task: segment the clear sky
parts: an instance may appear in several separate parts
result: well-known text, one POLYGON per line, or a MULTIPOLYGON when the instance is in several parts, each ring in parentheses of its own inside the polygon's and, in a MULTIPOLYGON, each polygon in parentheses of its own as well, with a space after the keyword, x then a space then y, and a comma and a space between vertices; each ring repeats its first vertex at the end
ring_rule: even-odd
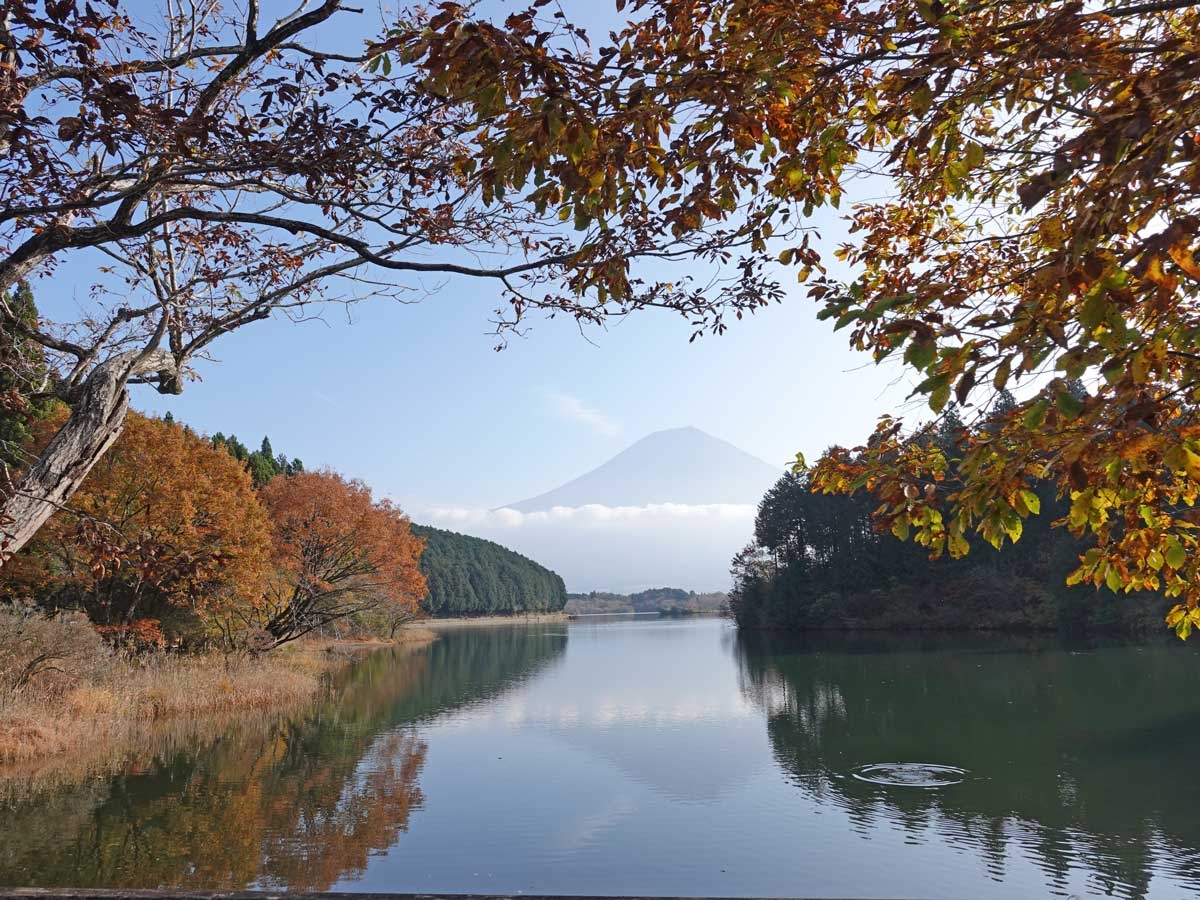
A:
POLYGON ((138 388, 135 406, 157 412, 170 411, 199 430, 233 432, 249 445, 269 433, 276 450, 300 457, 310 466, 328 464, 409 505, 440 503, 495 506, 540 493, 599 464, 647 432, 691 424, 782 467, 799 449, 811 457, 831 443, 857 443, 868 435, 878 414, 899 402, 907 391, 888 387, 898 372, 878 369, 846 347, 844 335, 815 320, 815 307, 796 290, 787 302, 734 325, 725 335, 690 342, 687 323, 669 314, 650 311, 584 337, 569 321, 534 320, 529 334, 496 353, 488 318, 498 296, 490 284, 450 280, 437 294, 417 305, 369 304, 354 309, 348 323, 344 309, 329 309, 326 323, 270 321, 228 336, 214 347, 221 359, 196 365, 202 379, 176 398, 138 388))

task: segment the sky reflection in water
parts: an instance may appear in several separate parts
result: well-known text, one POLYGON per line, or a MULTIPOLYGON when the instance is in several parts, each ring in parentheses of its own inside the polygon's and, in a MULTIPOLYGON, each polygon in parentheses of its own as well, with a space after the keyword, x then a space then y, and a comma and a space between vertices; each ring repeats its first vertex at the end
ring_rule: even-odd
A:
MULTIPOLYGON (((1195 652, 1170 645, 1067 648, 1046 640, 926 638, 743 639, 724 620, 626 621, 452 631, 419 656, 377 654, 345 678, 331 699, 298 719, 236 729, 200 750, 164 752, 134 772, 41 796, 0 812, 0 883, 104 886, 275 887, 377 891, 762 896, 1014 898, 1053 895, 1183 898, 1200 893, 1200 804, 1189 772, 1200 731, 1200 705, 1179 688, 1192 680, 1195 652), (961 782, 933 788, 863 780, 863 766, 922 763, 965 769, 961 782)), ((912 778, 904 766, 882 780, 912 778)))

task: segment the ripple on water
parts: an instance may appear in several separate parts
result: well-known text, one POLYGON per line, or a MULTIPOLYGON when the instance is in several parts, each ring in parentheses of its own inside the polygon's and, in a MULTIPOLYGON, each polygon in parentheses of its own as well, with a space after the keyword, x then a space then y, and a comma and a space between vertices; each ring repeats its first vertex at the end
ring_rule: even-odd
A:
POLYGON ((922 763, 879 763, 861 766, 852 772, 853 777, 864 782, 887 786, 927 788, 939 788, 959 784, 967 778, 969 773, 964 769, 952 766, 922 763))

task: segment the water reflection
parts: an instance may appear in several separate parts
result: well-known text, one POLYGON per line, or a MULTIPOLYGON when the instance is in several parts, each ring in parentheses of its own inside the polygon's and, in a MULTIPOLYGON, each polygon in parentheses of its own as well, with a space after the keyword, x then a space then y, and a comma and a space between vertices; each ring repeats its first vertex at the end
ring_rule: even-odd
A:
POLYGON ((566 637, 502 630, 485 635, 473 633, 440 643, 427 653, 377 653, 361 662, 336 683, 329 698, 304 715, 286 721, 242 722, 198 751, 163 750, 134 771, 29 798, 0 810, 0 884, 78 886, 328 889, 340 881, 361 876, 371 857, 394 846, 425 799, 419 784, 429 749, 418 727, 423 719, 493 698, 551 663, 565 649, 566 637))
POLYGON ((1004 881, 1016 856, 1035 859, 1053 893, 1067 893, 1073 875, 1085 872, 1089 890, 1124 897, 1144 897, 1155 876, 1167 876, 1193 891, 1199 890, 1200 813, 1195 788, 1184 773, 1191 770, 1200 729, 1200 703, 1186 686, 1194 681, 1196 655, 1161 647, 1090 646, 1068 651, 1041 639, 825 638, 793 639, 753 636, 738 642, 743 693, 764 711, 774 756, 799 789, 815 801, 842 808, 864 835, 885 827, 899 827, 909 843, 940 843, 982 855, 991 878, 1004 881), (933 790, 874 784, 853 775, 862 767, 885 761, 924 762, 965 768, 973 777, 933 790))
POLYGON ((140 755, 127 771, 0 809, 0 884, 236 889, 245 887, 443 893, 687 896, 967 897, 1000 900, 1062 894, 1175 899, 1200 894, 1200 790, 1190 777, 1200 725, 1200 702, 1189 689, 1198 660, 1192 647, 1064 646, 1039 640, 739 638, 726 622, 710 621, 572 623, 568 638, 561 625, 453 631, 419 654, 374 654, 345 675, 327 700, 300 716, 239 725, 181 751, 168 744, 140 755))

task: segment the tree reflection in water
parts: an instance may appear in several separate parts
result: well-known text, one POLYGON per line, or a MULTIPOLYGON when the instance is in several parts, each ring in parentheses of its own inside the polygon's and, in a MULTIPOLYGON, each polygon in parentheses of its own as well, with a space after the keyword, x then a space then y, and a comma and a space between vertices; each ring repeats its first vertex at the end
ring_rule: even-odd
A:
POLYGON ((1179 797, 1181 773, 1190 771, 1200 733, 1200 698, 1190 699, 1180 686, 1193 682, 1195 654, 1164 647, 1085 645, 1068 652, 1051 639, 747 635, 737 640, 742 692, 765 713, 774 756, 797 786, 817 801, 841 806, 864 834, 883 824, 902 828, 910 842, 940 841, 984 857, 990 876, 1001 881, 1014 854, 1031 859, 1044 871, 1049 889, 1062 892, 1071 869, 1088 871, 1093 888, 1122 897, 1142 897, 1154 872, 1165 872, 1200 891, 1198 855, 1180 848, 1200 847, 1200 820, 1195 803, 1179 797), (936 789, 875 785, 852 776, 860 766, 886 762, 930 763, 965 768, 971 776, 961 783, 936 789))
POLYGON ((420 721, 512 688, 562 654, 567 642, 563 633, 539 635, 517 630, 475 636, 463 633, 421 652, 376 652, 339 677, 328 697, 300 717, 241 720, 216 734, 203 747, 148 749, 120 776, 46 790, 0 810, 0 883, 35 886, 246 888, 325 890, 360 874, 373 854, 395 845, 424 800, 418 783, 428 748, 420 735, 420 721))

